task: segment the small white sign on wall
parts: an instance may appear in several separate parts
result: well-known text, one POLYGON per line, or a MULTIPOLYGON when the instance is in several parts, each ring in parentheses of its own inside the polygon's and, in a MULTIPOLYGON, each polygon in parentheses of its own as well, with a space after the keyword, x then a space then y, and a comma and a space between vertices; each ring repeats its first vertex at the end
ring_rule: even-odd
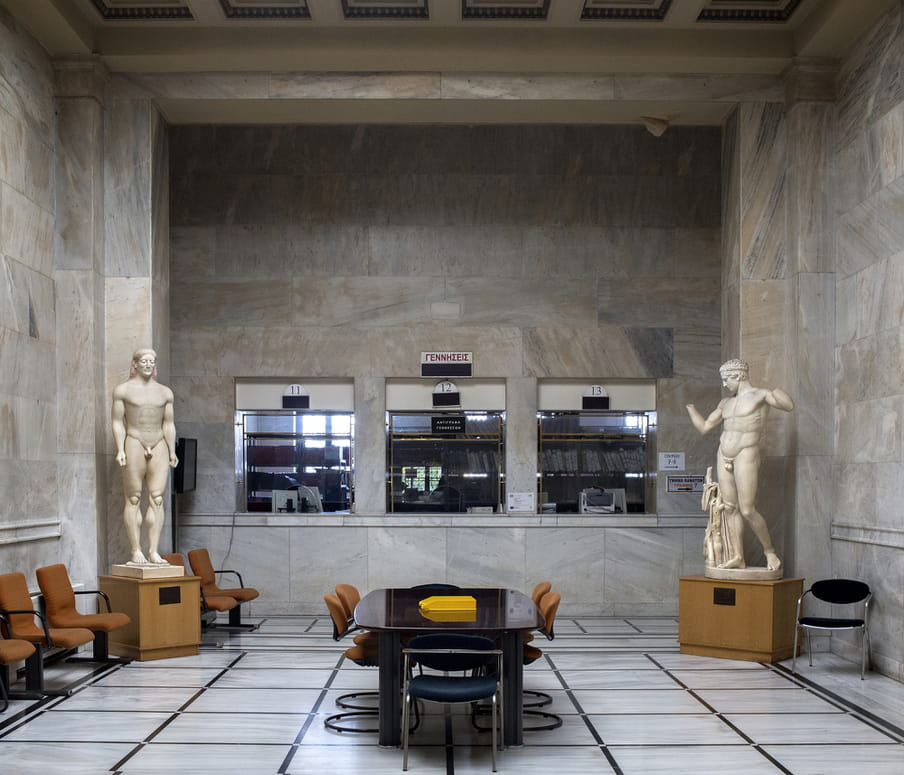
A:
POLYGON ((514 512, 521 512, 536 513, 536 493, 532 491, 526 492, 513 492, 507 493, 507 511, 511 513, 514 512))
POLYGON ((681 471, 685 470, 685 452, 659 452, 659 471, 681 471))

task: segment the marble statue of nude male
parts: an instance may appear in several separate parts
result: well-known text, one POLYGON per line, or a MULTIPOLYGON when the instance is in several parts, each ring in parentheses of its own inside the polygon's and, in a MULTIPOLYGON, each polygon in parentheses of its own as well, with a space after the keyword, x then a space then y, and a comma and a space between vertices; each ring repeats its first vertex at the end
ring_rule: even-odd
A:
POLYGON ((135 351, 132 359, 129 379, 115 388, 113 393, 112 426, 116 449, 116 461, 121 466, 125 503, 123 514, 131 553, 128 565, 167 564, 159 554, 158 545, 164 522, 163 497, 168 480, 169 468, 178 465, 175 449, 176 435, 173 408, 174 397, 171 389, 156 381, 156 352, 146 348, 135 351), (149 544, 147 557, 140 549, 141 524, 147 527, 149 544), (141 494, 146 484, 148 495, 148 508, 143 517, 140 510, 141 494))
POLYGON ((781 562, 775 551, 765 520, 755 506, 761 455, 760 447, 769 407, 791 412, 794 407, 792 399, 781 389, 771 390, 755 387, 748 380, 748 364, 734 358, 719 367, 722 384, 732 395, 721 400, 715 410, 705 419, 692 403, 686 407, 694 427, 702 434, 706 434, 721 423, 723 427, 717 455, 718 485, 728 537, 729 554, 717 567, 724 569, 738 569, 746 567, 743 549, 743 531, 745 520, 763 547, 768 570, 777 572, 781 567, 781 562))

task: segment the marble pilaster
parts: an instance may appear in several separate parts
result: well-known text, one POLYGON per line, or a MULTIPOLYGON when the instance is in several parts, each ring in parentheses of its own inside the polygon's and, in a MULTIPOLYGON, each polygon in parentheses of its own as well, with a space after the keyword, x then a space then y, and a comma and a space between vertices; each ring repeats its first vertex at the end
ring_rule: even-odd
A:
POLYGON ((368 376, 355 378, 355 440, 354 511, 367 513, 386 510, 386 458, 385 381, 377 377, 368 376))
MULTIPOLYGON (((528 492, 537 493, 537 459, 538 427, 536 418, 538 406, 537 399, 537 379, 530 377, 509 377, 506 381, 506 424, 505 455, 506 493, 528 492)), ((504 502, 502 508, 507 509, 504 502)))

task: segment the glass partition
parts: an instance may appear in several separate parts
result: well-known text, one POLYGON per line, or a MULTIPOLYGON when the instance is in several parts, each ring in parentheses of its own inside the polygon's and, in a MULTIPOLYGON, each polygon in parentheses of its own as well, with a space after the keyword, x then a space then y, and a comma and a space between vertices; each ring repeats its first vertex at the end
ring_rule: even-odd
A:
POLYGON ((388 455, 387 512, 426 512, 491 513, 499 510, 503 497, 503 446, 504 412, 396 412, 387 413, 388 435, 388 455))
POLYGON ((269 411, 237 411, 237 421, 242 437, 240 475, 241 509, 246 511, 291 512, 349 511, 352 499, 353 441, 354 417, 352 412, 273 410, 269 411))
POLYGON ((540 510, 550 512, 616 513, 653 511, 653 446, 650 435, 655 432, 656 412, 614 411, 610 412, 564 411, 538 413, 539 431, 539 496, 540 510))

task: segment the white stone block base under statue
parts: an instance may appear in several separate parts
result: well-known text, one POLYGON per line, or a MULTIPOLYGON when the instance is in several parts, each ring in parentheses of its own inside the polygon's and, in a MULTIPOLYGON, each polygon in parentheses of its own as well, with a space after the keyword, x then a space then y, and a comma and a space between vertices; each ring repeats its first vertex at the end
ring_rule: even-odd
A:
POLYGON ((687 411, 696 429, 703 435, 722 423, 722 433, 717 454, 717 481, 712 480, 712 467, 708 468, 702 503, 703 508, 710 516, 704 540, 705 577, 720 579, 767 580, 781 579, 783 575, 782 563, 775 550, 765 521, 755 505, 761 456, 760 447, 769 407, 791 412, 794 405, 790 397, 780 389, 769 390, 752 386, 748 379, 748 364, 735 358, 720 366, 721 383, 733 395, 723 399, 705 420, 693 404, 687 404, 687 411), (766 558, 766 567, 747 567, 744 552, 744 524, 749 526, 761 544, 766 558))

